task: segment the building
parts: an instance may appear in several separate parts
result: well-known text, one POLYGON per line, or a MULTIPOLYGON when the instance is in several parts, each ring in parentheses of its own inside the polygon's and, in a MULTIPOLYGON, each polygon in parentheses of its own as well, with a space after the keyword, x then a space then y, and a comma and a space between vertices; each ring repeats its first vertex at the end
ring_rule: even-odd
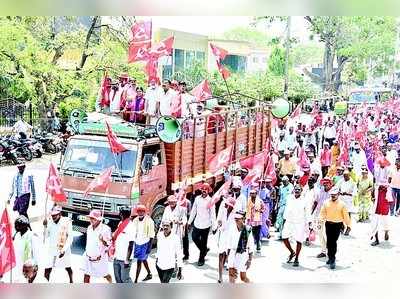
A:
POLYGON ((211 43, 228 51, 228 54, 222 63, 232 72, 249 73, 267 70, 267 60, 269 56, 269 50, 255 47, 249 42, 220 39, 212 39, 207 36, 162 28, 155 31, 153 38, 155 43, 171 36, 175 37, 173 53, 170 57, 165 57, 159 60, 159 71, 162 78, 169 78, 177 72, 182 71, 197 62, 203 65, 209 71, 213 71, 217 69, 216 62, 209 45, 211 43))

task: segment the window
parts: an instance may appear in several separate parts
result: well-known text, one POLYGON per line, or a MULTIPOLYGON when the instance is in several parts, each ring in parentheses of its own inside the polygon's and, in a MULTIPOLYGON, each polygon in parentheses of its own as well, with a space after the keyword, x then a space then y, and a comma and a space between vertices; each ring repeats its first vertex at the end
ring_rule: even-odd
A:
POLYGON ((196 60, 203 63, 205 62, 205 52, 196 52, 196 60))
POLYGON ((172 76, 172 65, 163 65, 162 72, 162 78, 163 80, 168 79, 170 79, 172 76))
POLYGON ((187 68, 193 65, 196 59, 195 51, 185 51, 185 58, 186 56, 185 63, 185 67, 187 68))
POLYGON ((185 66, 185 55, 184 50, 179 49, 175 49, 174 52, 174 70, 175 72, 183 70, 185 66))
POLYGON ((223 60, 223 64, 227 66, 232 70, 235 72, 244 72, 246 69, 246 65, 247 59, 245 56, 231 55, 227 55, 225 59, 223 60))
POLYGON ((154 167, 164 163, 164 161, 162 161, 162 158, 160 144, 157 144, 153 145, 147 146, 143 148, 143 156, 142 160, 141 165, 142 174, 146 174, 154 167))

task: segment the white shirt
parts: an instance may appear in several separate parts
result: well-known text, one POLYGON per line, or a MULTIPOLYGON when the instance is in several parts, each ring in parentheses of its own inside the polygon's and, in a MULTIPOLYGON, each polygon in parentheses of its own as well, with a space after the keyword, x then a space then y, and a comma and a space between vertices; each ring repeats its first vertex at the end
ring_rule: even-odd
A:
POLYGON ((133 221, 133 226, 134 238, 135 244, 140 245, 142 245, 150 241, 150 238, 154 238, 155 233, 154 230, 154 222, 150 217, 146 215, 143 219, 144 220, 140 220, 137 216, 133 221), (148 222, 149 228, 149 235, 146 235, 145 229, 145 225, 147 221, 148 222))
POLYGON ((195 198, 195 199, 191 212, 188 223, 190 225, 193 221, 194 219, 194 226, 198 229, 205 229, 211 227, 215 222, 215 206, 211 207, 210 209, 207 207, 211 199, 208 195, 205 199, 200 195, 195 198))
POLYGON ((71 220, 67 217, 61 217, 57 225, 51 218, 48 222, 46 233, 46 244, 48 248, 48 254, 52 256, 59 256, 60 252, 64 252, 68 251, 71 247, 73 239, 73 235, 72 224, 71 220), (59 248, 60 234, 64 229, 67 234, 66 239, 62 248, 59 248))
MULTIPOLYGON (((229 249, 230 250, 227 263, 229 269, 234 267, 234 265, 236 255, 241 255, 237 253, 236 253, 241 233, 241 232, 237 227, 236 222, 235 225, 231 226, 231 227, 227 233, 228 233, 227 244, 227 249, 229 249)), ((249 255, 249 254, 254 252, 254 243, 253 234, 249 232, 248 237, 247 246, 245 254, 249 255)))
MULTIPOLYGON (((188 93, 183 93, 182 96, 182 114, 182 118, 187 118, 189 117, 191 112, 192 112, 190 108, 191 108, 191 103, 195 101, 195 97, 191 95, 188 93)), ((197 103, 196 106, 197 108, 197 103)))
POLYGON ((280 152, 285 151, 288 147, 287 148, 287 143, 284 138, 281 142, 281 140, 278 141, 277 150, 280 152))
POLYGON ((225 202, 222 202, 218 212, 217 220, 214 226, 214 229, 218 228, 221 233, 226 233, 230 227, 232 227, 235 223, 234 217, 235 211, 235 209, 232 210, 228 216, 228 211, 225 206, 225 202), (221 226, 218 226, 218 222, 221 222, 221 226))
POLYGON ((391 164, 391 166, 395 166, 395 162, 398 156, 398 154, 396 150, 393 149, 387 152, 387 159, 391 164))
POLYGON ((13 271, 15 274, 15 282, 24 282, 25 280, 22 273, 23 265, 27 260, 32 259, 39 263, 40 254, 40 247, 39 243, 40 243, 38 236, 33 233, 32 231, 28 230, 22 237, 20 233, 16 233, 13 243, 15 253, 16 265, 13 271), (29 249, 25 252, 26 247, 29 249), (24 254, 27 253, 27 256, 24 254))
POLYGON ((300 198, 295 198, 294 194, 289 194, 291 195, 288 195, 285 209, 283 217, 288 222, 299 224, 304 223, 308 223, 306 222, 310 220, 309 210, 307 207, 307 202, 302 195, 300 198))
POLYGON ((247 212, 247 197, 245 195, 241 194, 236 198, 235 208, 234 206, 235 211, 247 212))
POLYGON ((156 113, 157 103, 159 103, 161 98, 163 94, 161 93, 163 92, 161 88, 157 86, 152 87, 150 86, 146 91, 144 98, 145 98, 145 112, 151 115, 155 115, 156 113))
POLYGON ((357 189, 355 184, 350 178, 347 182, 343 179, 338 183, 339 189, 341 193, 347 193, 352 194, 351 196, 345 195, 343 195, 341 196, 343 200, 347 199, 349 200, 354 196, 356 195, 357 191, 357 189))
POLYGON ((172 89, 169 89, 166 94, 163 90, 162 92, 160 102, 160 114, 163 116, 170 116, 171 114, 171 107, 173 98, 177 95, 177 92, 172 89))
POLYGON ((374 170, 374 177, 376 181, 376 186, 384 185, 388 185, 388 179, 390 175, 390 171, 388 167, 382 168, 378 165, 375 165, 374 170))
POLYGON ((365 153, 363 150, 360 150, 360 152, 358 154, 355 150, 352 154, 351 159, 355 173, 358 175, 361 175, 361 169, 363 165, 367 166, 367 161, 365 153))
POLYGON ((129 243, 134 241, 134 237, 133 224, 130 220, 129 223, 125 228, 118 236, 115 241, 115 252, 114 256, 116 260, 123 261, 127 260, 127 253, 129 245, 129 243))
POLYGON ((291 134, 288 132, 286 135, 285 139, 287 148, 290 149, 294 149, 296 145, 296 135, 295 133, 291 134))
POLYGON ((178 205, 177 204, 173 211, 169 205, 164 209, 164 212, 162 218, 162 222, 166 221, 170 221, 173 222, 172 231, 174 233, 179 235, 177 236, 182 236, 183 230, 182 228, 186 225, 187 221, 187 209, 178 205), (176 221, 177 222, 182 222, 182 224, 181 225, 177 225, 176 221))
POLYGON ((174 269, 176 264, 178 268, 183 266, 182 255, 182 251, 179 238, 176 234, 171 233, 166 237, 162 231, 157 234, 157 253, 156 251, 157 265, 161 270, 174 269))
POLYGON ((104 255, 105 253, 104 246, 102 242, 100 241, 100 237, 101 235, 103 239, 108 242, 111 238, 111 231, 110 227, 102 223, 101 223, 93 230, 92 224, 88 226, 87 232, 86 255, 90 256, 89 257, 94 259, 104 255))
POLYGON ((321 176, 322 176, 321 167, 321 166, 320 162, 316 159, 313 159, 315 160, 311 163, 310 164, 310 171, 311 173, 315 172, 319 174, 321 176))
POLYGON ((330 127, 331 126, 326 126, 325 129, 324 133, 324 137, 328 139, 336 138, 336 130, 334 126, 330 127))

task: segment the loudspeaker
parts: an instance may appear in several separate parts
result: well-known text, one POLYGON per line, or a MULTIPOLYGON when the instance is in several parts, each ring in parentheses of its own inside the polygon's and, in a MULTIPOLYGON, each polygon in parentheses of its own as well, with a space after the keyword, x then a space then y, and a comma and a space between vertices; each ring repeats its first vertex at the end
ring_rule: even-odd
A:
POLYGON ((280 119, 282 119, 289 115, 290 109, 290 103, 286 100, 282 98, 279 98, 272 103, 271 112, 274 117, 280 119))
POLYGON ((69 122, 72 128, 75 132, 78 132, 79 130, 79 124, 85 121, 87 121, 87 117, 88 117, 85 111, 80 109, 73 109, 70 114, 69 118, 69 122))
POLYGON ((165 116, 161 116, 157 121, 156 126, 156 130, 157 134, 162 141, 166 143, 174 143, 181 139, 182 133, 181 125, 178 120, 173 117, 165 116))

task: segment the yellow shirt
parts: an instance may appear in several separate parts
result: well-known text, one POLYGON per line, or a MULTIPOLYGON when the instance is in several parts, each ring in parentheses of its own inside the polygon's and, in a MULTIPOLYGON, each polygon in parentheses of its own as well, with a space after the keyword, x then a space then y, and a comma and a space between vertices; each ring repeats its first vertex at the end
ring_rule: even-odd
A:
POLYGON ((349 228, 351 224, 349 214, 343 201, 342 201, 338 199, 335 201, 329 200, 325 202, 323 206, 322 207, 320 214, 320 219, 324 221, 334 222, 337 223, 344 222, 349 228))
POLYGON ((280 174, 283 175, 294 175, 296 171, 296 166, 294 162, 290 157, 289 160, 285 160, 285 158, 282 158, 279 162, 279 166, 280 174))

